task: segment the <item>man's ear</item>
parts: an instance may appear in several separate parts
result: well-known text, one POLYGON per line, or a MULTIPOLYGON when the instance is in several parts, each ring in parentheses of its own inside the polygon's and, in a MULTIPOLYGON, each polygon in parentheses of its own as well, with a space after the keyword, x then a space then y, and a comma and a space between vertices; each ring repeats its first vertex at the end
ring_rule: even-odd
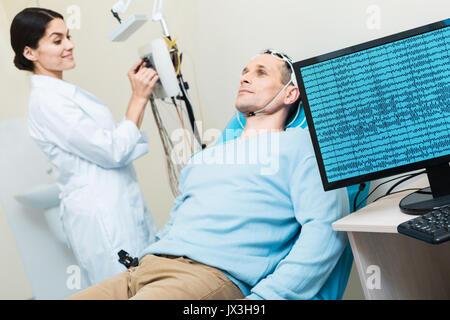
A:
POLYGON ((297 101, 300 95, 299 90, 299 88, 293 85, 292 85, 287 88, 287 94, 285 95, 284 104, 287 105, 293 104, 293 103, 297 101))
POLYGON ((35 50, 31 49, 30 47, 26 46, 23 51, 23 56, 27 59, 34 62, 37 61, 36 53, 35 50))

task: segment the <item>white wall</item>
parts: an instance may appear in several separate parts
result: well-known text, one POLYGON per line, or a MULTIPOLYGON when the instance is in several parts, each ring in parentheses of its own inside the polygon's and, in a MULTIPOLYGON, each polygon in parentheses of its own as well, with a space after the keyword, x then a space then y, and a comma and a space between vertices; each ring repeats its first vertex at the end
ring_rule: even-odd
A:
MULTIPOLYGON (((203 129, 216 128, 221 130, 232 116, 241 71, 251 57, 265 48, 275 48, 288 54, 295 60, 299 60, 370 40, 446 18, 450 16, 449 0, 314 0, 279 0, 275 1, 247 0, 165 0, 165 13, 172 36, 179 37, 178 45, 184 53, 183 74, 192 87, 190 91, 198 119, 203 119, 203 129), (366 26, 371 14, 366 10, 373 4, 380 10, 380 29, 371 29, 366 26)), ((109 43, 108 34, 116 23, 111 17, 109 9, 117 0, 40 0, 39 4, 63 13, 67 20, 71 15, 66 11, 72 4, 81 9, 81 28, 72 30, 76 48, 75 55, 78 65, 76 69, 65 74, 65 78, 95 94, 109 106, 117 120, 122 118, 131 92, 126 74, 129 68, 137 59, 137 48, 161 34, 160 24, 149 22, 125 43, 109 43)), ((150 153, 135 163, 139 180, 145 198, 160 228, 166 221, 174 200, 168 185, 162 148, 153 118, 150 111, 145 118, 143 127, 150 136, 150 153)), ((8 45, 0 38, 0 66, 3 75, 0 79, 0 94, 2 102, 0 121, 25 116, 28 87, 26 76, 12 67, 12 55, 8 45)), ((16 13, 27 6, 36 6, 37 0, 0 0, 7 15, 3 16, 0 5, 1 36, 5 37, 10 22, 16 13)), ((134 0, 129 12, 151 14, 153 0, 134 0)))
MULTIPOLYGON (((78 264, 71 250, 57 241, 50 231, 43 212, 31 209, 19 203, 14 197, 19 194, 23 194, 37 186, 54 182, 54 176, 46 174, 51 165, 29 136, 25 119, 14 119, 16 120, 0 121, 0 149, 2 153, 0 160, 0 199, 8 225, 3 226, 9 225, 10 231, 14 236, 15 242, 22 261, 26 276, 16 280, 28 283, 35 299, 62 299, 86 287, 86 282, 80 273, 80 287, 76 288, 66 284, 73 274, 67 272, 72 270, 68 267, 78 264)), ((6 275, 3 270, 9 267, 6 261, 7 256, 3 250, 0 268, 0 274, 6 275)), ((8 240, 7 235, 0 235, 0 239, 8 240)), ((26 287, 22 286, 23 294, 27 294, 26 287)), ((1 291, 9 287, 3 287, 2 281, 1 291)), ((14 276, 10 272, 9 277, 14 276)))
POLYGON ((205 116, 209 126, 220 128, 231 115, 239 83, 240 72, 251 57, 265 48, 275 48, 288 54, 296 61, 332 51, 449 17, 450 13, 450 4, 448 0, 337 0, 283 0, 271 1, 249 0, 244 1, 234 0, 200 0, 188 2, 196 4, 191 31, 187 43, 183 48, 195 57, 202 103, 205 107, 205 116), (367 25, 370 15, 366 11, 370 5, 377 5, 380 10, 381 20, 380 29, 368 29, 367 25))
POLYGON ((25 74, 16 71, 16 69, 13 64, 13 55, 12 50, 9 50, 10 46, 9 41, 9 33, 10 17, 5 11, 5 7, 1 5, 4 0, 0 0, 0 74, 2 75, 0 79, 0 95, 1 99, 0 116, 0 120, 9 119, 19 117, 23 117, 26 111, 26 107, 28 99, 29 85, 25 74))

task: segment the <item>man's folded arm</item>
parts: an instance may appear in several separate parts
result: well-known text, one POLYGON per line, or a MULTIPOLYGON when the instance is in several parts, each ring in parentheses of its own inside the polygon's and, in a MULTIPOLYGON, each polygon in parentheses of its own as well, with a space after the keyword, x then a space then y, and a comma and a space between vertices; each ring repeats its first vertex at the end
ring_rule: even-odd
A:
POLYGON ((276 267, 273 273, 260 281, 251 291, 248 299, 264 299, 269 300, 282 299, 297 300, 310 299, 316 296, 328 278, 338 261, 347 243, 347 235, 332 230, 332 223, 348 213, 348 198, 345 189, 324 192, 315 158, 312 155, 299 164, 291 181, 290 190, 296 218, 301 226, 301 231, 290 252, 276 267))

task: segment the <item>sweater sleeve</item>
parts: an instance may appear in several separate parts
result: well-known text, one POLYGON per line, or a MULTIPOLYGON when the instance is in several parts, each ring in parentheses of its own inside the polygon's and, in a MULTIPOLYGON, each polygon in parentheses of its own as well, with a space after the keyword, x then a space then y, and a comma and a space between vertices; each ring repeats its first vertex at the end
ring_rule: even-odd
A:
POLYGON ((175 213, 183 203, 185 199, 184 192, 184 184, 186 180, 186 171, 182 169, 180 176, 180 181, 178 187, 179 195, 175 198, 174 202, 174 206, 169 215, 170 216, 169 220, 164 226, 156 235, 156 240, 159 241, 169 233, 173 225, 174 221, 176 217, 175 213))
POLYGON ((156 241, 160 240, 168 234, 172 227, 175 218, 175 214, 174 214, 183 201, 182 199, 183 197, 184 196, 180 195, 175 199, 175 205, 173 209, 171 211, 169 215, 170 216, 169 220, 164 226, 156 235, 156 241))
POLYGON ((278 299, 301 300, 311 299, 318 293, 331 273, 344 249, 347 241, 344 234, 332 230, 332 223, 348 213, 348 203, 345 189, 336 190, 325 192, 322 185, 315 157, 311 155, 298 164, 295 170, 290 183, 290 192, 296 219, 301 227, 300 233, 290 252, 278 264, 273 273, 260 281, 251 291, 248 299, 267 299, 274 300, 278 299))

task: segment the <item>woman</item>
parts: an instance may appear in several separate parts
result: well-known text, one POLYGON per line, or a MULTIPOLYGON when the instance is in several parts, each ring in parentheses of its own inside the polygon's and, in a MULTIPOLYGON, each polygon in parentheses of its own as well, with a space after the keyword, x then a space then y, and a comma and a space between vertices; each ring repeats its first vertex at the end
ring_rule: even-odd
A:
POLYGON ((61 190, 61 217, 66 236, 78 262, 87 276, 90 286, 123 271, 125 267, 118 262, 118 252, 123 249, 133 256, 138 256, 141 250, 153 242, 157 228, 147 208, 138 184, 132 162, 149 151, 146 134, 139 131, 148 101, 158 77, 155 71, 144 67, 142 61, 133 66, 128 75, 132 88, 132 94, 124 120, 117 125, 109 109, 94 96, 80 88, 63 80, 63 72, 74 68, 76 64, 73 56, 74 46, 62 16, 54 11, 40 8, 26 8, 15 17, 11 26, 11 44, 16 54, 14 62, 18 69, 32 72, 29 108, 29 132, 41 149, 60 172, 58 183, 61 190))

